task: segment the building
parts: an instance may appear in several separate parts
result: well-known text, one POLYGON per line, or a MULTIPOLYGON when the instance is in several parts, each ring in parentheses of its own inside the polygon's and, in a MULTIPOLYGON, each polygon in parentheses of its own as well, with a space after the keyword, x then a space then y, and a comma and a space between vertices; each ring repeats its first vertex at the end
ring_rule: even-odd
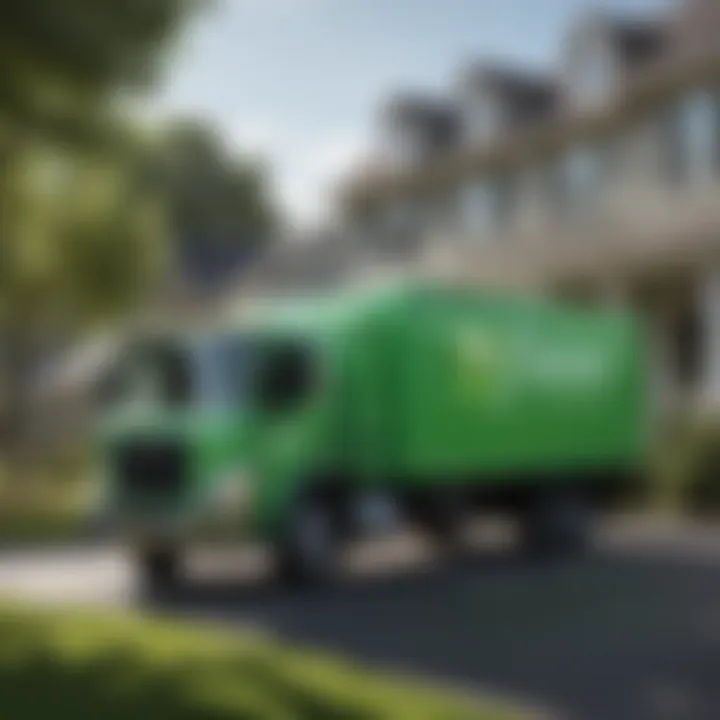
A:
POLYGON ((373 166, 360 169, 346 182, 342 195, 352 247, 369 262, 390 258, 423 271, 442 272, 463 282, 517 284, 585 302, 621 303, 637 310, 645 322, 660 408, 720 408, 720 3, 715 0, 682 0, 664 17, 625 19, 589 12, 575 21, 562 42, 557 72, 551 78, 483 62, 465 68, 450 85, 443 105, 443 141, 438 143, 438 101, 400 98, 393 107, 394 123, 381 114, 379 151, 373 166))

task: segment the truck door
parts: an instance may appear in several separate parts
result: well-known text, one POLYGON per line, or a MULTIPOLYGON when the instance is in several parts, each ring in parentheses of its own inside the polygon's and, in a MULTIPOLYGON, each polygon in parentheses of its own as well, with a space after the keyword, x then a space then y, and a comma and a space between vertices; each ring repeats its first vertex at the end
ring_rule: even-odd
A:
POLYGON ((325 371, 320 352, 310 343, 292 340, 275 341, 264 343, 259 353, 255 375, 254 409, 255 427, 253 441, 256 467, 261 478, 262 490, 260 494, 267 513, 281 512, 286 502, 290 502, 301 484, 323 468, 329 449, 327 440, 328 410, 325 371))

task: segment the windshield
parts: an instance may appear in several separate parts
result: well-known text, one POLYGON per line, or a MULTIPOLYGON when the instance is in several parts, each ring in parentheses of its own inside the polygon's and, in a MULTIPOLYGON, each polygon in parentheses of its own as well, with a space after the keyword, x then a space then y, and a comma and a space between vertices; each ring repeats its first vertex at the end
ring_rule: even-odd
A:
POLYGON ((188 403, 195 394, 195 380, 191 357, 182 345, 163 341, 144 340, 133 343, 125 352, 114 369, 110 390, 110 400, 115 404, 177 405, 188 403))
POLYGON ((253 379, 253 360, 256 345, 249 337, 236 336, 218 337, 197 346, 195 350, 199 373, 199 395, 203 404, 232 406, 245 405, 249 400, 253 379))
POLYGON ((236 405, 245 403, 250 391, 251 379, 250 362, 253 344, 249 339, 238 336, 220 337, 214 336, 189 341, 158 339, 137 341, 129 347, 116 368, 111 383, 110 401, 114 405, 176 406, 201 405, 236 405))

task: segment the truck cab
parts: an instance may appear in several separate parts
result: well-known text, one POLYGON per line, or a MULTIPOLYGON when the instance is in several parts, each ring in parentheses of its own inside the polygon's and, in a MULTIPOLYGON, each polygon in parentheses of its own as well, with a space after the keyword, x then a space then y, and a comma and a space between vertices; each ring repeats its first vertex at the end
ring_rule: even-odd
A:
POLYGON ((204 531, 276 540, 300 478, 319 466, 321 450, 327 446, 329 386, 325 348, 312 337, 290 332, 257 332, 233 330, 191 334, 149 333, 130 342, 115 365, 106 391, 106 406, 101 431, 105 505, 119 534, 128 541, 148 578, 168 580, 178 572, 183 548, 204 531))

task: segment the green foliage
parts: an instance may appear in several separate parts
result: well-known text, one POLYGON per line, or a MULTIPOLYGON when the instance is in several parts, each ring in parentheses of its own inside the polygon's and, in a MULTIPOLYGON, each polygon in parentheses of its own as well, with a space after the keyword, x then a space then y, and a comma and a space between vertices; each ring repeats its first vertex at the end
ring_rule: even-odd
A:
POLYGON ((128 130, 119 109, 126 95, 153 83, 187 20, 207 2, 194 0, 15 0, 0 5, 0 322, 0 344, 5 352, 0 365, 0 434, 14 463, 21 456, 18 450, 32 423, 28 410, 33 366, 50 331, 71 336, 79 326, 108 318, 140 301, 160 266, 166 234, 157 194, 141 184, 143 148, 128 130))
POLYGON ((53 336, 67 340, 95 323, 104 322, 143 300, 151 288, 151 280, 161 269, 166 237, 159 196, 138 191, 135 157, 126 155, 124 145, 120 152, 58 147, 53 141, 36 138, 1 148, 7 160, 0 184, 0 252, 0 342, 5 353, 0 368, 1 427, 4 444, 13 455, 32 424, 30 394, 34 381, 33 368, 43 354, 47 339, 53 336))
POLYGON ((124 307, 139 295, 154 271, 159 271, 165 233, 159 198, 134 191, 133 167, 120 157, 93 153, 62 153, 47 145, 36 142, 22 149, 16 148, 11 181, 4 197, 6 210, 4 228, 5 270, 0 282, 0 308, 23 323, 74 322, 93 320, 124 307))
POLYGON ((277 213, 271 199, 265 169, 257 160, 234 154, 220 136, 212 127, 200 121, 178 120, 166 128, 158 148, 158 175, 169 205, 170 220, 174 235, 233 243, 244 243, 264 239, 274 230, 277 223, 277 213))
POLYGON ((151 197, 141 195, 137 187, 139 145, 122 132, 115 100, 124 91, 148 85, 187 19, 206 2, 197 0, 26 0, 4 4, 0 10, 0 205, 3 270, 0 276, 0 310, 12 315, 8 322, 45 323, 49 304, 56 319, 64 311, 93 315, 116 309, 131 299, 145 279, 146 258, 155 256, 161 233, 159 215, 151 197), (96 135, 102 135, 105 142, 98 144, 96 135))
POLYGON ((18 470, 0 466, 0 545, 43 545, 87 540, 90 529, 90 512, 93 495, 98 489, 92 473, 91 457, 84 443, 65 443, 40 456, 36 456, 23 468, 22 483, 16 482, 12 474, 18 470))
POLYGON ((653 465, 650 471, 650 492, 653 503, 667 509, 716 514, 720 511, 720 419, 705 418, 692 420, 679 418, 658 442, 653 465))
POLYGON ((29 720, 51 717, 60 720, 86 718, 118 719, 256 720, 358 720, 493 719, 510 718, 509 712, 483 707, 464 700, 382 678, 344 664, 290 650, 260 638, 189 629, 173 624, 127 618, 80 615, 69 612, 31 612, 12 607, 0 608, 0 694, 4 716, 29 720))
POLYGON ((156 78, 185 23, 201 7, 208 4, 202 0, 38 0, 13 1, 0 7, 0 118, 9 119, 27 129, 74 137, 85 131, 101 129, 99 121, 108 104, 119 91, 147 86, 156 78))
POLYGON ((59 544, 82 542, 86 540, 88 527, 82 514, 76 510, 55 508, 33 511, 21 511, 3 506, 0 509, 0 546, 4 545, 12 547, 46 547, 59 544))

